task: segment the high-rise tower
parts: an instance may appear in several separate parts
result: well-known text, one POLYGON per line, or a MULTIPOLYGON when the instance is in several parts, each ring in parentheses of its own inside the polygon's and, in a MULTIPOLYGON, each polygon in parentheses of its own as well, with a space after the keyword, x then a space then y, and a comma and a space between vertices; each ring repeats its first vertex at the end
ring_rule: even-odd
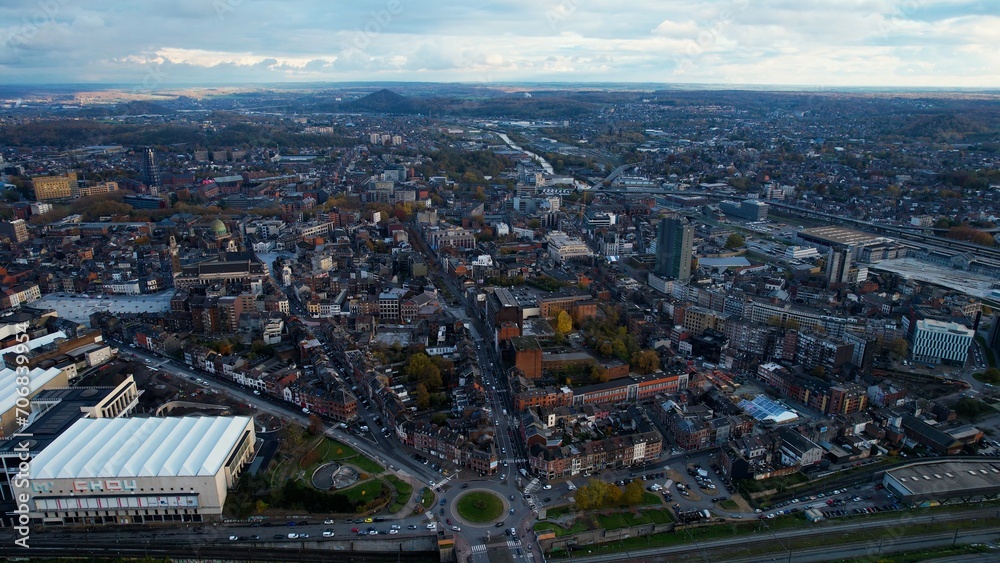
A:
POLYGON ((654 273, 659 277, 687 282, 691 275, 691 263, 693 251, 694 227, 685 218, 677 216, 661 219, 657 228, 657 243, 655 267, 654 273))
POLYGON ((143 154, 142 166, 143 182, 149 187, 158 187, 162 185, 162 180, 159 168, 157 163, 155 151, 151 148, 146 148, 143 154))

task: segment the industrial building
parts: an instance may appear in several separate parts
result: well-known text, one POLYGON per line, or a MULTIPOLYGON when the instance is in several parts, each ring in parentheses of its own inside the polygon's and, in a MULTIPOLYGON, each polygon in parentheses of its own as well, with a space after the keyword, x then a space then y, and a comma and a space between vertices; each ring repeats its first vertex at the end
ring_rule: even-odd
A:
POLYGON ((734 201, 724 201, 719 204, 719 209, 727 215, 753 222, 759 222, 767 220, 769 206, 765 203, 759 200, 749 199, 738 203, 734 201))
POLYGON ((255 455, 255 438, 254 420, 250 417, 170 417, 166 418, 106 418, 78 420, 31 460, 31 473, 26 483, 14 482, 13 494, 29 496, 29 516, 35 522, 59 524, 123 524, 157 522, 197 522, 220 519, 227 494, 255 455))
POLYGON ((931 461, 917 462, 886 471, 881 481, 887 490, 898 496, 903 504, 913 507, 953 503, 965 503, 988 500, 994 500, 1000 497, 1000 461, 994 460, 972 461, 957 460, 953 461, 931 461))

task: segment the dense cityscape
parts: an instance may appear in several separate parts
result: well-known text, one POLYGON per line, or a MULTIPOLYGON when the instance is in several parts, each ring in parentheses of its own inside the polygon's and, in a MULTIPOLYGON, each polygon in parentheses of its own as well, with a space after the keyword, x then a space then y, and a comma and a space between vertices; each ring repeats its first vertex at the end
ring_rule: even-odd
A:
POLYGON ((993 560, 1000 536, 1000 368, 1000 106, 995 92, 780 90, 429 84, 165 89, 156 92, 62 87, 0 88, 0 354, 0 494, 6 559, 394 561, 758 561, 993 560))

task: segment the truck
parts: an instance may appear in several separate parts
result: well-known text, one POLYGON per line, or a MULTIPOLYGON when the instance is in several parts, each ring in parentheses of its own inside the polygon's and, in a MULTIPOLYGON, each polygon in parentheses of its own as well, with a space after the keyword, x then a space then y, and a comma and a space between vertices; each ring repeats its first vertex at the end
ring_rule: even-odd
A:
POLYGON ((670 490, 674 483, 673 480, 669 479, 668 479, 664 485, 664 489, 670 490))
POLYGON ((572 491, 576 490, 576 486, 570 481, 567 481, 567 484, 568 490, 572 491))

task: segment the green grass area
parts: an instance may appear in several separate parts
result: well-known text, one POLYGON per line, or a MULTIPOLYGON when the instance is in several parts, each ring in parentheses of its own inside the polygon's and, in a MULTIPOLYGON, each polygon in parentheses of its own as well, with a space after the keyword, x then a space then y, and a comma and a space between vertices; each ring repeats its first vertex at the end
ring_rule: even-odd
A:
POLYGON ((1000 375, 997 374, 995 370, 991 370, 990 373, 984 372, 977 372, 972 374, 973 378, 982 383, 986 383, 992 385, 1000 385, 1000 375))
POLYGON ((383 482, 377 479, 368 481, 339 492, 345 495, 353 502, 360 502, 367 503, 383 494, 383 482))
POLYGON ((718 503, 719 507, 726 510, 737 510, 740 506, 734 501, 728 499, 718 503))
POLYGON ((623 512, 622 515, 624 521, 627 526, 637 526, 652 523, 648 517, 646 516, 644 512, 639 512, 638 514, 634 514, 631 512, 623 512))
POLYGON ((546 519, 556 519, 560 517, 573 511, 573 507, 570 505, 563 505, 561 506, 557 506, 546 510, 546 519))
POLYGON ((537 531, 552 530, 557 537, 560 536, 569 535, 593 529, 596 523, 590 518, 584 518, 578 518, 574 524, 568 529, 550 522, 542 522, 538 523, 533 527, 537 531))
POLYGON ((319 447, 321 451, 321 462, 324 463, 334 461, 344 464, 352 465, 360 469, 365 472, 376 475, 381 473, 385 470, 382 466, 362 455, 358 451, 351 447, 338 441, 327 438, 319 447))
POLYGON ((431 489, 427 487, 423 487, 421 494, 422 498, 421 503, 423 507, 427 510, 431 509, 435 504, 435 495, 431 489))
POLYGON ((615 513, 610 515, 598 515, 597 519, 601 526, 606 530, 614 530, 626 527, 627 525, 621 513, 615 513))
POLYGON ((666 510, 645 510, 643 512, 652 523, 657 524, 665 524, 673 522, 673 516, 666 510))
POLYGON ((738 481, 737 485, 739 490, 751 493, 764 491, 772 489, 776 489, 779 494, 785 489, 794 485, 798 485, 809 481, 808 477, 801 473, 797 472, 786 476, 778 477, 762 480, 747 479, 738 481))
POLYGON ((640 503, 642 505, 662 505, 662 497, 653 493, 649 492, 644 492, 642 500, 640 503))
POLYGON ((504 511, 503 502, 497 495, 489 492, 481 491, 474 491, 461 495, 457 503, 456 510, 461 517, 466 520, 477 523, 490 522, 498 519, 504 511))
POLYGON ((363 456, 359 455, 359 456, 344 461, 344 463, 356 466, 362 470, 371 474, 381 474, 385 469, 377 463, 363 456))
POLYGON ((361 454, 349 446, 338 441, 327 438, 324 443, 325 449, 323 456, 323 461, 325 462, 342 460, 355 457, 361 454))
POLYGON ((394 475, 387 475, 386 479, 396 489, 396 498, 394 503, 389 508, 390 513, 395 514, 402 510, 409 500, 412 493, 412 486, 408 483, 400 479, 394 475))

